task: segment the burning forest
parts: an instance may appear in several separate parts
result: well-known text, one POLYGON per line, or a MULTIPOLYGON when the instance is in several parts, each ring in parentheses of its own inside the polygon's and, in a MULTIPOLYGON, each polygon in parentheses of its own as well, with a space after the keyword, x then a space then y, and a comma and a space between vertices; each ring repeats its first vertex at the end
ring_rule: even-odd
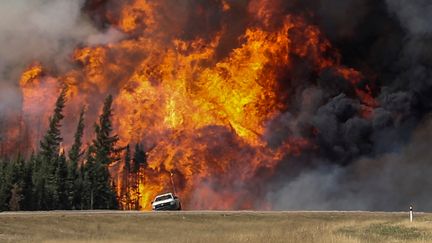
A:
MULTIPOLYGON (((0 153, 4 161, 18 157, 29 161, 43 151, 48 131, 59 128, 58 144, 50 156, 62 157, 68 167, 75 160, 77 173, 94 159, 109 158, 102 165, 109 173, 109 183, 119 208, 147 210, 156 194, 173 191, 181 197, 185 209, 338 209, 399 210, 412 203, 424 210, 432 210, 427 191, 432 187, 429 142, 432 138, 430 117, 432 85, 430 71, 432 30, 428 22, 431 4, 424 1, 382 0, 310 0, 306 1, 258 0, 160 0, 82 0, 66 1, 38 0, 33 2, 0 3, 3 22, 0 26, 0 153), (97 149, 101 141, 108 141, 110 147, 104 158, 97 149), (63 102, 60 119, 55 122, 59 100, 63 102), (80 141, 77 151, 76 127, 79 121, 80 141)), ((5 200, 18 191, 19 183, 2 189, 14 191, 5 200)), ((30 177, 32 188, 38 187, 30 177)))

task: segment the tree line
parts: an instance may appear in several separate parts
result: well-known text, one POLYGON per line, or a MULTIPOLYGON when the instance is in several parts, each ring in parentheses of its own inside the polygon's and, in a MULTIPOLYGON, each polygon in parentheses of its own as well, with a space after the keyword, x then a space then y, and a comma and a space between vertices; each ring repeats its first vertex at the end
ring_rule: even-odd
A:
MULTIPOLYGON (((104 101, 102 112, 94 126, 94 139, 84 147, 83 140, 85 125, 84 121, 85 109, 81 110, 76 128, 73 144, 67 153, 62 147, 61 123, 64 117, 63 113, 66 103, 67 87, 64 87, 56 101, 53 113, 49 119, 49 125, 47 130, 40 142, 39 150, 27 158, 19 154, 12 159, 0 159, 0 211, 37 210, 60 210, 117 209, 125 206, 119 205, 120 198, 116 194, 116 186, 109 172, 109 165, 122 160, 121 154, 125 154, 124 172, 128 177, 131 172, 136 174, 139 169, 146 161, 145 153, 141 145, 137 145, 132 160, 129 145, 125 148, 118 147, 117 143, 119 139, 118 135, 113 134, 112 120, 113 112, 112 107, 113 99, 110 94, 104 101)), ((136 180, 132 180, 133 185, 128 185, 121 196, 123 201, 130 200, 128 192, 138 188, 136 180)), ((132 181, 127 177, 126 182, 132 181)))

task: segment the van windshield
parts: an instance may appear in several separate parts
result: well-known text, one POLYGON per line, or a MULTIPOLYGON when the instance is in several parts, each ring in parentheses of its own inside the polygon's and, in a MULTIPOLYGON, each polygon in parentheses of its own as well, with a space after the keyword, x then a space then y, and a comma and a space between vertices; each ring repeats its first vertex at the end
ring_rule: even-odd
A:
POLYGON ((158 197, 155 199, 155 202, 159 201, 168 200, 166 199, 170 199, 173 197, 170 195, 166 195, 158 197))

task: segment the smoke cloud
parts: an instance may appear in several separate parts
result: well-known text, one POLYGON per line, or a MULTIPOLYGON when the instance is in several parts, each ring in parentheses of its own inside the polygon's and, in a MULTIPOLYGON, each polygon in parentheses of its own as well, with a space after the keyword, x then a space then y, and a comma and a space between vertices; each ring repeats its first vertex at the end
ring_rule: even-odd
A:
POLYGON ((2 1, 0 4, 0 13, 2 17, 0 24, 0 54, 2 58, 0 64, 0 70, 3 81, 7 80, 16 82, 17 76, 24 66, 35 60, 48 61, 54 62, 59 64, 65 61, 74 46, 90 35, 97 33, 97 30, 83 16, 81 12, 81 8, 84 1, 80 0, 66 1, 68 0, 45 0, 29 1, 20 0, 16 1, 2 1))
POLYGON ((1 106, 17 106, 20 95, 16 87, 19 76, 25 67, 34 61, 40 61, 53 68, 62 70, 66 68, 69 61, 73 49, 80 43, 94 44, 102 44, 120 39, 122 35, 114 29, 109 29, 105 31, 98 30, 88 18, 83 14, 82 9, 86 0, 38 0, 32 1, 19 0, 15 1, 0 1, 0 15, 3 19, 0 23, 0 81, 1 85, 0 94, 0 102, 1 106))
POLYGON ((360 116, 363 105, 350 96, 351 91, 329 71, 321 73, 318 82, 294 97, 296 106, 270 123, 267 139, 271 142, 284 140, 280 137, 298 133, 308 136, 304 128, 311 127, 317 128, 318 134, 315 141, 318 146, 311 156, 286 159, 285 164, 304 164, 304 166, 281 166, 282 173, 276 175, 269 189, 269 201, 276 202, 275 209, 352 210, 405 210, 412 203, 420 210, 432 210, 432 205, 427 195, 431 185, 428 161, 431 157, 427 144, 432 140, 431 121, 428 115, 431 110, 431 95, 432 87, 430 62, 432 57, 430 39, 431 28, 429 24, 431 4, 427 1, 386 0, 388 1, 347 1, 341 4, 336 1, 315 1, 308 7, 296 7, 315 9, 315 19, 323 31, 341 51, 344 64, 360 70, 365 74, 372 73, 376 75, 367 77, 363 82, 371 84, 372 79, 380 88, 376 90, 379 106, 374 108, 370 120, 360 116), (354 9, 359 8, 359 13, 349 17, 345 15, 354 9), (273 135, 275 127, 279 128, 277 135, 273 135), (308 106, 304 109, 304 104, 314 104, 308 106))
POLYGON ((432 155, 429 144, 432 139, 432 121, 429 117, 426 122, 417 128, 410 143, 398 152, 390 153, 372 158, 366 158, 358 160, 346 167, 334 166, 328 166, 302 172, 296 179, 284 185, 282 189, 269 194, 270 201, 276 202, 275 209, 303 210, 380 210, 387 211, 407 209, 412 204, 418 210, 430 210, 432 206, 429 196, 429 192, 432 185, 432 173, 430 169, 430 159, 432 155))
POLYGON ((410 0, 387 0, 387 2, 390 12, 396 14, 400 21, 401 25, 403 25, 411 34, 418 35, 430 34, 432 31, 432 27, 429 22, 432 16, 432 4, 430 1, 424 0, 408 1, 410 0))

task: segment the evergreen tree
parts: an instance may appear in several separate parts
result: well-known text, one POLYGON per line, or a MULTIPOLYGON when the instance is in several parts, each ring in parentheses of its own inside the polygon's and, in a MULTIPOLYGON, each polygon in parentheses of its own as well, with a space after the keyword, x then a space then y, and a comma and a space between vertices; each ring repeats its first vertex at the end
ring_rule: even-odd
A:
POLYGON ((84 166, 81 166, 78 168, 77 177, 74 183, 74 187, 73 196, 72 200, 70 200, 72 209, 83 209, 82 200, 84 187, 83 184, 84 174, 83 176, 82 170, 84 166))
POLYGON ((94 174, 95 178, 94 179, 94 189, 95 191, 94 196, 94 200, 93 209, 117 209, 117 199, 114 185, 111 180, 107 165, 96 162, 94 168, 95 169, 94 174))
POLYGON ((80 114, 78 123, 76 131, 74 137, 74 143, 69 153, 69 162, 67 186, 68 196, 70 203, 71 209, 79 209, 81 206, 82 180, 82 175, 80 175, 79 165, 81 158, 84 153, 82 150, 82 139, 84 131, 85 126, 84 122, 84 118, 85 108, 83 107, 80 114))
POLYGON ((113 128, 112 127, 112 96, 110 95, 105 100, 102 112, 99 118, 99 122, 95 124, 95 129, 96 137, 93 141, 93 143, 89 148, 86 158, 84 182, 85 197, 83 198, 90 209, 112 209, 117 208, 117 200, 115 190, 112 184, 112 180, 109 173, 108 166, 112 163, 116 162, 120 159, 118 155, 122 151, 115 146, 119 139, 117 135, 112 135, 113 128))
POLYGON ((99 163, 95 158, 96 150, 94 146, 90 146, 87 153, 85 167, 83 187, 85 192, 83 196, 84 204, 84 209, 113 209, 117 208, 117 201, 115 192, 112 187, 111 182, 110 175, 106 164, 99 163))
POLYGON ((56 186, 54 194, 55 203, 54 206, 55 209, 62 209, 60 210, 69 209, 69 205, 67 189, 67 180, 68 170, 64 153, 62 153, 58 158, 57 166, 55 174, 55 186, 56 186))
POLYGON ((95 128, 96 138, 93 142, 95 149, 95 158, 97 162, 107 165, 120 160, 119 156, 118 156, 122 149, 116 148, 116 144, 119 139, 117 135, 113 135, 111 134, 113 130, 111 118, 112 118, 112 105, 113 99, 110 94, 105 100, 102 113, 99 118, 99 123, 95 123, 95 128))
MULTIPOLYGON (((49 126, 48 130, 44 136, 42 141, 40 143, 40 155, 42 156, 43 162, 48 162, 56 161, 59 154, 60 146, 63 140, 61 136, 60 127, 61 129, 61 124, 60 124, 64 117, 63 110, 65 106, 66 100, 66 95, 67 89, 65 86, 62 90, 55 104, 54 114, 49 118, 49 126)), ((49 168, 53 172, 55 168, 49 168)))
POLYGON ((25 163, 22 188, 23 197, 21 203, 21 209, 24 210, 32 210, 34 209, 33 198, 33 187, 34 189, 33 182, 33 164, 35 159, 33 153, 30 158, 30 160, 25 163))
MULTIPOLYGON (((18 204, 21 200, 21 189, 23 170, 24 161, 20 154, 16 159, 7 161, 3 163, 0 170, 2 175, 0 179, 1 184, 0 185, 0 210, 2 211, 10 209, 11 197, 13 196, 18 196, 14 199, 13 203, 17 202, 18 204), (14 192, 13 189, 16 184, 16 191, 14 192), (12 195, 12 193, 16 193, 15 195, 12 195)), ((19 208, 19 205, 14 204, 13 207, 14 209, 19 208)))
MULTIPOLYGON (((38 166, 36 165, 35 168, 36 168, 40 171, 34 172, 34 182, 33 180, 34 188, 34 194, 33 192, 34 200, 34 210, 44 210, 48 209, 47 204, 48 199, 46 198, 47 192, 45 185, 46 185, 46 180, 43 174, 40 170, 38 166)), ((36 163, 37 165, 38 164, 40 159, 38 158, 36 163)))
MULTIPOLYGON (((69 155, 69 159, 70 163, 73 165, 72 167, 78 168, 78 165, 81 158, 84 153, 82 150, 82 139, 84 131, 85 126, 84 121, 85 108, 82 108, 79 118, 79 119, 76 131, 74 137, 74 143, 71 148, 68 155, 69 155)), ((76 172, 76 170, 73 171, 76 172)))
POLYGON ((40 152, 37 159, 40 160, 36 163, 35 180, 36 191, 37 208, 44 210, 55 209, 55 193, 58 186, 56 184, 57 180, 56 175, 56 171, 58 166, 60 149, 62 139, 60 130, 61 126, 61 122, 64 118, 63 114, 63 110, 65 106, 66 100, 67 87, 65 86, 62 90, 55 104, 54 114, 49 118, 49 127, 40 144, 40 152))
POLYGON ((81 201, 82 209, 93 209, 94 195, 94 177, 95 179, 94 170, 95 172, 94 166, 95 162, 94 157, 94 150, 95 150, 93 145, 90 145, 87 150, 87 152, 85 158, 85 163, 82 167, 83 182, 82 183, 83 187, 83 191, 81 201))
POLYGON ((7 174, 7 162, 4 160, 0 160, 0 212, 3 211, 8 210, 8 204, 7 206, 9 195, 9 186, 6 184, 8 183, 7 180, 8 175, 7 174))

